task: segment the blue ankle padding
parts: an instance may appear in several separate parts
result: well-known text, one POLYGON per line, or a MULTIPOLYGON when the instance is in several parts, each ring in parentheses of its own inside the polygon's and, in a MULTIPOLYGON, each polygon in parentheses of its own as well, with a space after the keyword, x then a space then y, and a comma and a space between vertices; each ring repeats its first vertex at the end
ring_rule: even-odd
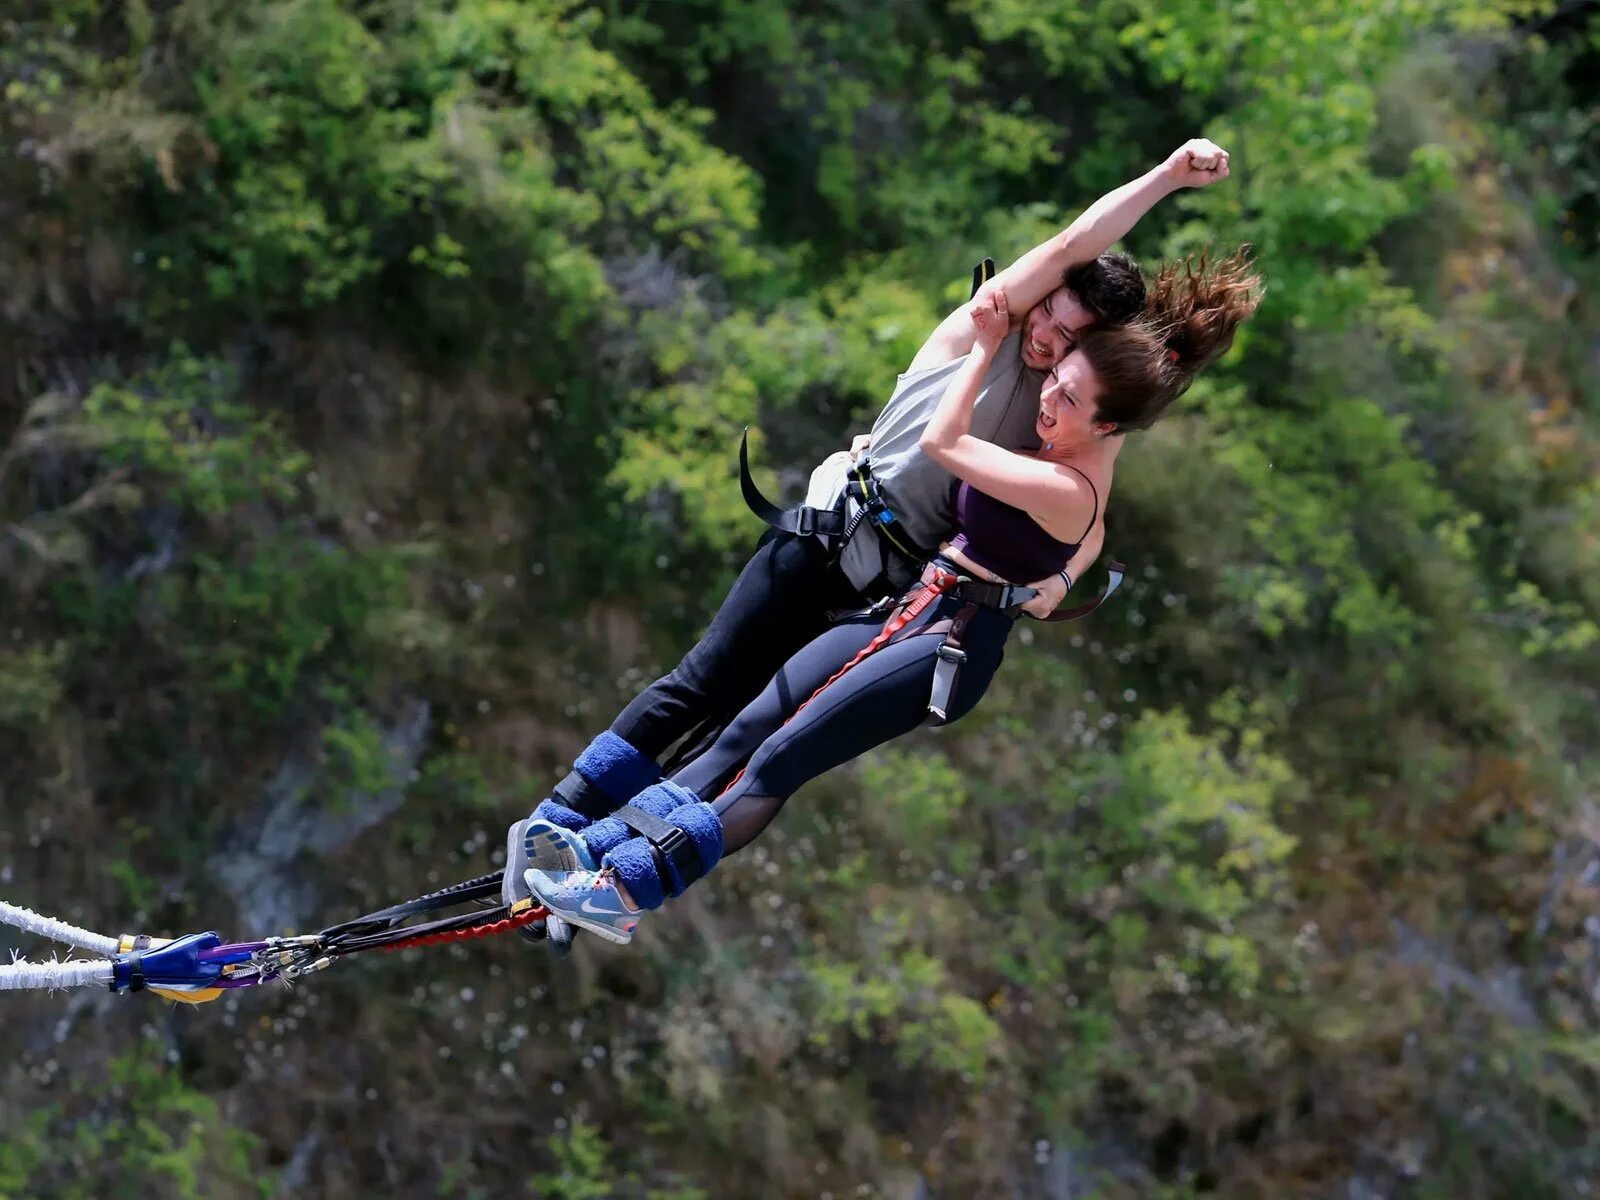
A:
MULTIPOLYGON (((602 864, 613 868, 635 903, 648 910, 660 907, 666 897, 679 897, 687 886, 669 858, 659 860, 647 838, 632 835, 629 829, 613 817, 590 828, 584 836, 593 853, 600 854, 595 844, 595 836, 602 826, 619 826, 630 835, 607 847, 602 864), (657 861, 664 861, 668 877, 664 882, 657 861)), ((691 792, 673 783, 661 783, 636 796, 631 803, 666 819, 687 834, 703 866, 704 875, 719 863, 724 847, 722 820, 711 805, 698 801, 691 792)), ((608 827, 602 834, 608 837, 613 833, 608 827)))
POLYGON ((578 757, 574 769, 619 806, 661 779, 662 771, 659 765, 620 736, 608 730, 597 736, 578 757))
POLYGON ((660 908, 665 898, 654 855, 647 840, 641 837, 632 837, 623 841, 606 854, 603 865, 612 868, 635 904, 646 910, 660 908))
MULTIPOLYGON (((634 836, 633 830, 617 818, 609 817, 593 824, 583 831, 583 837, 592 854, 599 859, 616 847, 634 836)), ((666 818, 682 803, 666 789, 677 785, 659 784, 645 789, 628 802, 662 818, 666 818)), ((676 791, 693 796, 680 787, 676 791)))
MULTIPOLYGON (((669 823, 683 830, 688 836, 702 864, 702 876, 709 873, 719 862, 723 852, 723 827, 719 816, 709 803, 696 802, 680 806, 667 817, 669 823)), ((669 878, 666 882, 668 894, 673 897, 680 896, 688 885, 682 880, 672 860, 664 858, 669 878)))
POLYGON ((547 820, 551 823, 576 832, 583 831, 590 823, 588 818, 552 799, 547 799, 540 802, 532 814, 534 818, 547 820))
POLYGON ((643 790, 640 797, 635 797, 631 802, 637 804, 642 796, 661 797, 668 802, 670 812, 686 805, 697 803, 701 800, 697 793, 670 780, 663 780, 643 790))

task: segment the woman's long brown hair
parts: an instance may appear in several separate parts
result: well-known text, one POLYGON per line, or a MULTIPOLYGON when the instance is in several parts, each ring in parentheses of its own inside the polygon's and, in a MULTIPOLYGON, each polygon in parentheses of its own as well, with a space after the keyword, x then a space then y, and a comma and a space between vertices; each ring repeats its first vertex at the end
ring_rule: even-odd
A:
POLYGON ((1246 246, 1221 260, 1211 263, 1208 251, 1164 266, 1148 290, 1144 311, 1124 325, 1092 328, 1081 336, 1077 347, 1087 356, 1101 383, 1101 394, 1096 420, 1115 423, 1123 433, 1149 428, 1205 367, 1216 361, 1231 347, 1237 327, 1256 310, 1264 288, 1246 246))

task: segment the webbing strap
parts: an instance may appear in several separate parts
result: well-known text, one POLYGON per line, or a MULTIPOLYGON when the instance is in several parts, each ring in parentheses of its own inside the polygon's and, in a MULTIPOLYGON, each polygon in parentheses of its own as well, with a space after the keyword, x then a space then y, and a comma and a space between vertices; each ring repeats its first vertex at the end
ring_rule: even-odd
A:
POLYGON ((961 645, 966 627, 978 610, 978 603, 969 602, 960 609, 952 620, 936 653, 935 669, 926 719, 937 724, 945 724, 949 719, 948 714, 962 665, 967 661, 967 655, 961 645))
POLYGON ((579 804, 588 781, 578 771, 572 770, 552 789, 552 795, 569 808, 580 811, 579 804))
POLYGON ((840 510, 825 510, 803 505, 782 509, 765 497, 751 475, 748 460, 748 427, 746 427, 740 442, 740 476, 741 492, 748 508, 767 525, 782 532, 805 536, 839 537, 845 533, 845 518, 840 510))
POLYGON ((1070 609, 1060 609, 1043 619, 1049 622, 1059 622, 1077 619, 1089 614, 1110 598, 1121 584, 1127 572, 1126 564, 1118 561, 1110 561, 1108 565, 1109 579, 1103 591, 1094 599, 1070 609))
POLYGON ((981 580, 964 581, 955 591, 960 598, 982 606, 1005 610, 1011 609, 1029 601, 1038 594, 1035 589, 1024 586, 1008 584, 996 584, 981 580))
POLYGON ((706 872, 697 850, 685 831, 648 811, 630 804, 615 812, 613 816, 650 842, 653 848, 673 865, 684 887, 702 877, 706 872))
POLYGON ((417 898, 322 930, 317 934, 324 942, 331 943, 347 938, 366 937, 394 929, 410 916, 479 900, 499 895, 503 872, 496 872, 447 887, 417 898))
POLYGON ((966 662, 966 652, 946 641, 938 647, 931 693, 928 708, 928 715, 936 722, 942 724, 948 720, 948 711, 957 680, 960 666, 966 662))
POLYGON ((861 505, 866 518, 892 549, 906 561, 915 564, 921 564, 932 558, 932 553, 918 545, 911 537, 882 494, 881 486, 871 473, 869 452, 869 461, 854 466, 847 484, 848 493, 861 505))
MULTIPOLYGON (((957 585, 961 577, 953 573, 934 567, 934 578, 917 594, 891 614, 880 631, 860 652, 820 686, 784 720, 785 725, 792 721, 831 686, 868 657, 895 639, 901 631, 941 597, 957 585)), ((741 781, 746 770, 742 768, 723 790, 723 796, 741 781)))
POLYGON ((986 257, 973 268, 971 292, 969 298, 975 297, 981 286, 996 274, 996 261, 990 257, 986 257))

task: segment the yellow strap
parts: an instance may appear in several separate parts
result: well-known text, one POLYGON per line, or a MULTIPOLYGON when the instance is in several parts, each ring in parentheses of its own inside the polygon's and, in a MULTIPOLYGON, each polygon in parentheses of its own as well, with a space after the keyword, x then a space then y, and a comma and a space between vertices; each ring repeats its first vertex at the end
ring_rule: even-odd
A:
POLYGON ((166 999, 186 1004, 197 1005, 217 999, 226 989, 216 987, 189 991, 181 991, 150 986, 147 990, 166 999))
MULTIPOLYGON (((874 528, 888 539, 906 558, 914 560, 922 557, 917 551, 904 545, 894 534, 888 526, 877 521, 873 521, 874 528)), ((871 495, 862 467, 858 464, 854 469, 856 479, 865 497, 871 495)))
MULTIPOLYGON (((135 944, 139 936, 125 933, 119 936, 118 947, 118 953, 132 953, 136 948, 135 944)), ((149 937, 146 949, 156 949, 170 944, 172 939, 149 937)))

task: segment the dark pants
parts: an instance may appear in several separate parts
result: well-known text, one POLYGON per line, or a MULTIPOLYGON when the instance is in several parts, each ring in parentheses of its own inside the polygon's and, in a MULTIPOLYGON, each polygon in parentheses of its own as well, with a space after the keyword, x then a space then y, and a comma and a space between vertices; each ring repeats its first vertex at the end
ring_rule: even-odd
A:
MULTIPOLYGON (((938 649, 944 639, 937 633, 913 634, 879 649, 810 701, 812 694, 868 644, 884 625, 883 614, 842 620, 799 650, 768 680, 760 695, 734 718, 710 748, 673 774, 673 780, 713 802, 724 823, 727 854, 747 845, 771 821, 790 794, 811 779, 925 723, 938 649), (744 766, 744 773, 724 792, 725 781, 744 766)), ((993 609, 978 609, 961 639, 968 660, 961 667, 948 713, 951 723, 971 711, 984 694, 1003 658, 1003 647, 1016 618, 993 609)), ((964 601, 946 596, 907 627, 913 631, 954 616, 964 601)))
MULTIPOLYGON (((672 671, 637 696, 615 720, 610 730, 669 769, 694 759, 763 688, 795 653, 828 629, 830 612, 861 607, 868 603, 831 560, 829 550, 817 539, 774 533, 764 540, 738 577, 703 637, 672 671)), ((726 778, 730 778, 743 764, 742 760, 726 765, 726 778)))

